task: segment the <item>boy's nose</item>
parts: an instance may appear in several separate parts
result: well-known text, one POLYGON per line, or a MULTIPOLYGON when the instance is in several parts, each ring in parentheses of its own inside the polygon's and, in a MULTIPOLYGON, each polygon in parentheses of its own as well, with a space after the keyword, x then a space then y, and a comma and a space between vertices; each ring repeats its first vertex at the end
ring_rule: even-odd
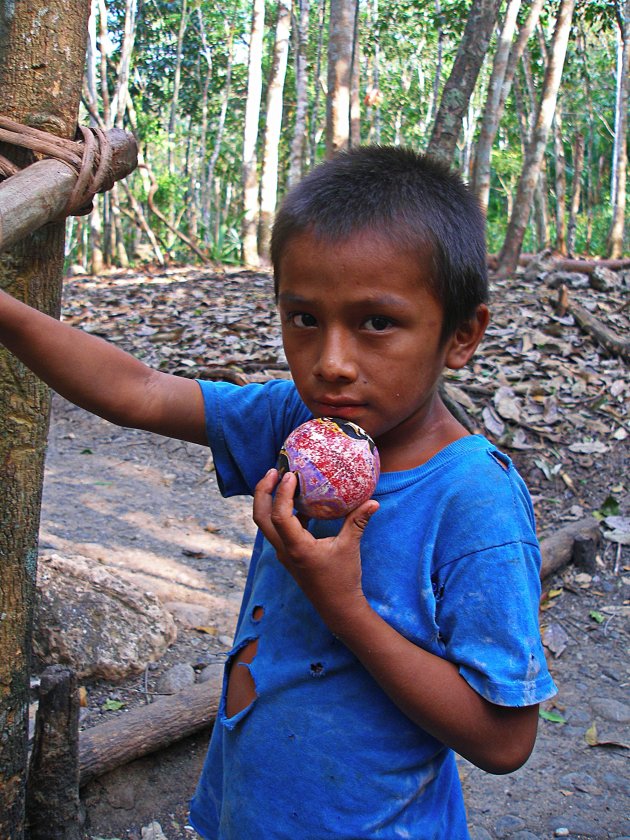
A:
POLYGON ((333 334, 328 336, 323 340, 314 370, 315 376, 324 380, 332 382, 340 380, 353 381, 357 374, 356 364, 348 341, 341 336, 333 334))

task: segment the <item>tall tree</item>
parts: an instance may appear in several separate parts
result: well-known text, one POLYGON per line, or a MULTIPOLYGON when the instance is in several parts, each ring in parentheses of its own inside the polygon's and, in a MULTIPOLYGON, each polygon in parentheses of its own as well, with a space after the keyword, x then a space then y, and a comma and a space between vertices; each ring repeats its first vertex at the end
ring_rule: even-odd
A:
POLYGON ((508 276, 516 269, 532 204, 533 196, 540 173, 549 132, 555 109, 565 59, 575 0, 561 0, 555 25, 535 127, 526 154, 513 212, 509 221, 503 246, 499 258, 496 275, 503 277, 508 276))
POLYGON ((253 4, 250 36, 248 66, 248 82, 245 115, 243 150, 243 212, 242 235, 242 254, 245 264, 256 266, 259 262, 257 236, 259 209, 258 197, 259 189, 257 166, 257 154, 258 128, 262 89, 262 63, 265 7, 265 0, 254 0, 253 4))
POLYGON ((464 118, 484 59, 487 52, 497 18, 501 0, 473 0, 464 31, 449 78, 446 82, 427 148, 428 154, 449 164, 453 162, 457 142, 464 118))
MULTIPOLYGON (((49 390, 7 352, 0 351, 0 729, 0 838, 19 840, 24 836, 24 802, 27 750, 30 658, 30 643, 35 587, 39 518, 44 457, 49 411, 49 390)), ((0 0, 0 84, 4 115, 66 138, 74 137, 83 76, 90 9, 90 0, 50 0, 44 5, 0 0)), ((15 296, 53 315, 59 315, 64 251, 64 221, 47 226, 0 256, 0 284, 15 296)), ((30 162, 31 158, 6 147, 1 152, 18 163, 30 162)))
POLYGON ((304 157, 306 145, 306 125, 308 105, 308 57, 307 53, 308 41, 310 4, 309 0, 298 0, 298 6, 296 15, 297 21, 295 40, 296 44, 295 54, 296 74, 296 111, 293 135, 291 144, 289 168, 287 186, 291 187, 300 180, 303 171, 304 157))
POLYGON ((343 149, 348 148, 350 137, 350 116, 353 50, 355 26, 355 0, 331 0, 329 18, 328 63, 328 81, 326 123, 326 154, 329 159, 343 149))
POLYGON ((620 30, 619 57, 617 64, 617 84, 614 155, 613 206, 612 222, 608 238, 608 256, 612 258, 621 258, 623 250, 624 227, 626 200, 627 146, 630 58, 630 0, 617 3, 617 16, 620 30))
POLYGON ((278 179, 278 156, 283 110, 283 94, 287 63, 291 25, 291 12, 292 0, 279 0, 273 60, 267 95, 267 104, 264 143, 263 167, 261 177, 261 194, 258 248, 260 257, 268 261, 271 236, 271 228, 276 207, 278 179))
POLYGON ((479 138, 476 145, 472 184, 472 188, 485 212, 487 208, 490 185, 490 168, 491 150, 501 116, 499 106, 518 14, 522 0, 509 0, 504 17, 492 68, 480 130, 479 138))

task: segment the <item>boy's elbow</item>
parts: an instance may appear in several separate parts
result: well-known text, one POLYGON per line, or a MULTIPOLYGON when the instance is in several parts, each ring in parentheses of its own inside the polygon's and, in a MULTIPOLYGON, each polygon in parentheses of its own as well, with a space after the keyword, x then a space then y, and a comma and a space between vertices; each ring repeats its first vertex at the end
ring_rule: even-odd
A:
POLYGON ((506 775, 514 772, 523 766, 529 758, 533 750, 534 742, 524 747, 513 748, 497 749, 492 755, 485 758, 477 765, 486 772, 495 775, 506 775))
POLYGON ((502 709, 502 716, 505 715, 498 730, 496 738, 488 742, 480 761, 475 763, 483 770, 494 775, 505 775, 516 771, 526 763, 532 753, 536 740, 538 721, 538 705, 516 709, 502 709))

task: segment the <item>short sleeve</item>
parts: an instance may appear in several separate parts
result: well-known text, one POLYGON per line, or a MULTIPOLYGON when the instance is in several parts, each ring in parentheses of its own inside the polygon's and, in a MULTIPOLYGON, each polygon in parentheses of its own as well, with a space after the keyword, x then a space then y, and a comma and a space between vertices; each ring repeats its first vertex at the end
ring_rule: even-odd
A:
POLYGON ((537 545, 516 541, 465 556, 442 567, 438 572, 436 584, 436 618, 446 657, 457 665, 462 676, 478 693, 491 702, 505 706, 531 706, 554 695, 556 690, 547 668, 538 622, 538 612, 540 596, 540 553, 537 545))
POLYGON ((198 380, 204 401, 207 439, 213 453, 219 488, 223 496, 252 495, 256 484, 269 468, 275 465, 280 448, 288 433, 311 416, 299 397, 292 382, 284 380, 274 380, 268 383, 239 386, 229 383, 198 380))

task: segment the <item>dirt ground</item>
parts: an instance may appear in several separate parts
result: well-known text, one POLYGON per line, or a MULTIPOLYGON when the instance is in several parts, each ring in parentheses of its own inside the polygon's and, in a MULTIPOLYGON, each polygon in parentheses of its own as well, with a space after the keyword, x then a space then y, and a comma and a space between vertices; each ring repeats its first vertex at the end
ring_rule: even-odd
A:
MULTIPOLYGON (((178 618, 178 638, 160 661, 149 666, 145 673, 116 684, 101 682, 87 684, 87 705, 82 712, 82 727, 89 727, 147 702, 161 675, 176 663, 189 663, 196 669, 222 666, 234 628, 254 533, 249 500, 220 498, 207 449, 112 426, 54 397, 42 512, 41 550, 81 554, 102 563, 166 602, 196 606, 209 616, 201 629, 186 628, 178 618), (117 711, 102 711, 108 700, 122 706, 117 711)), ((535 753, 523 769, 507 777, 492 777, 462 761, 460 765, 473 839, 482 840, 507 837, 528 840, 565 836, 576 838, 630 838, 627 725, 630 720, 627 662, 629 547, 605 540, 600 547, 595 568, 586 571, 570 565, 546 581, 541 620, 552 672, 560 694, 544 706, 535 753)), ((161 840, 146 827, 157 820, 166 840, 195 838, 185 819, 209 735, 206 731, 153 756, 143 758, 94 781, 82 790, 86 839, 161 840)), ((614 491, 618 513, 629 515, 628 448, 622 440, 601 460, 583 458, 572 463, 572 490, 557 472, 550 477, 534 460, 543 456, 526 450, 510 451, 531 486, 541 530, 597 510, 614 491)))

